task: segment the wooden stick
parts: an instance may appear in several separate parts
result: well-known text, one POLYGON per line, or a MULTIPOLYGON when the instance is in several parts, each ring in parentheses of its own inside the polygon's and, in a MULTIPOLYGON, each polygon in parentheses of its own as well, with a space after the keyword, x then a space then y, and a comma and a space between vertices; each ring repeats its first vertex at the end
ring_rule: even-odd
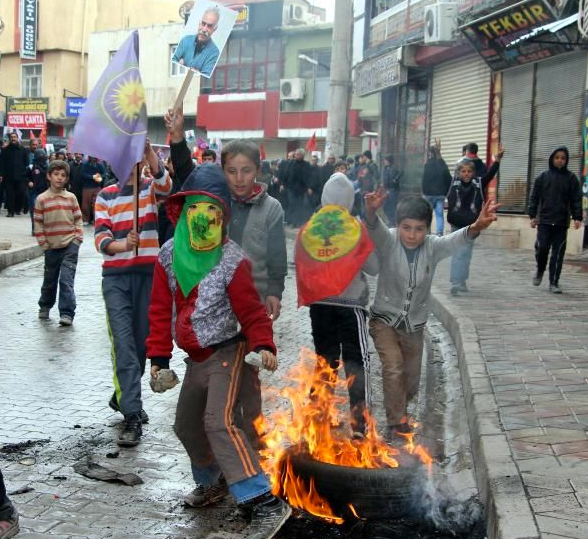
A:
POLYGON ((173 108, 174 114, 178 109, 182 107, 183 102, 188 89, 191 83, 195 73, 194 71, 189 69, 186 74, 185 78, 179 93, 174 104, 173 108))
MULTIPOLYGON (((136 168, 136 176, 135 181, 133 184, 133 231, 140 233, 139 228, 139 206, 140 182, 141 178, 140 171, 141 163, 137 163, 136 168)), ((139 244, 134 249, 134 255, 138 256, 139 244)))

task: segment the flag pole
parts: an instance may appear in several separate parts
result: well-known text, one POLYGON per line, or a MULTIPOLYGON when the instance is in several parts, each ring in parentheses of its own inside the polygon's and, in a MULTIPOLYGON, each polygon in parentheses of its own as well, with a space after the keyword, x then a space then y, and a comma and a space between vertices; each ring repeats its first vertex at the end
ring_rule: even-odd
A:
POLYGON ((174 104, 173 109, 174 115, 177 110, 181 108, 186 94, 194 76, 195 71, 189 69, 186 74, 185 78, 179 93, 174 104))
MULTIPOLYGON (((139 161, 136 165, 136 175, 135 182, 133 182, 133 230, 139 233, 139 197, 140 189, 139 185, 140 179, 140 167, 141 163, 139 161)), ((134 255, 138 257, 139 244, 134 249, 134 255)))

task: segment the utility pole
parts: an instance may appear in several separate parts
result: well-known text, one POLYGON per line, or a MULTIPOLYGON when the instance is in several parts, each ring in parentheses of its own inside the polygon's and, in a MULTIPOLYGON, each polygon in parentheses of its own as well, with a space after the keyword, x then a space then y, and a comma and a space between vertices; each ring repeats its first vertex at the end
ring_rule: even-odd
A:
POLYGON ((326 149, 326 158, 331 153, 337 157, 346 153, 347 146, 348 119, 350 95, 351 63, 351 34, 353 15, 352 0, 336 0, 335 4, 330 71, 330 85, 327 126, 326 149))

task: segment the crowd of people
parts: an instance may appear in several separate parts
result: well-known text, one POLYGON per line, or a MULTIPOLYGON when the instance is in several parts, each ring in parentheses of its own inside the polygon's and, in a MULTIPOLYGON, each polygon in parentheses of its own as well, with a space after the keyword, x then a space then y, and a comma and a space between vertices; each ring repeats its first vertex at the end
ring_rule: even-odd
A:
MULTIPOLYGON (((112 348, 113 390, 107 404, 125 418, 116 440, 121 447, 137 446, 149 417, 143 406, 140 383, 150 359, 149 373, 153 381, 169 369, 174 343, 187 354, 187 366, 177 404, 174 429, 189 458, 195 487, 183 500, 191 507, 210 506, 230 495, 253 515, 247 534, 252 539, 272 537, 292 512, 289 506, 271 493, 271 487, 260 466, 258 450, 264 443, 253 422, 263 413, 259 369, 243 360, 251 352, 259 353, 263 367, 274 372, 279 365, 272 324, 280 317, 288 264, 284 223, 299 228, 295 250, 299 305, 309 305, 313 340, 318 354, 325 358, 335 374, 341 365, 349 378, 350 438, 361 439, 366 435, 365 410, 371 407, 370 357, 366 343, 370 334, 381 362, 386 424, 384 434, 392 444, 414 429, 407 406, 418 390, 429 299, 437 263, 451 256, 451 294, 466 293, 474 239, 497 219, 498 204, 484 195, 489 182, 497 174, 505 150, 501 145, 489 170, 479 158, 474 142, 463 147, 463 157, 451 172, 441 155, 440 140, 430 148, 423 176, 422 195, 400 198, 403 177, 392 156, 385 156, 381 172, 368 151, 350 160, 329 155, 322 167, 313 155, 308 162, 302 148, 290 153, 285 161, 262 162, 256 143, 238 139, 223 146, 218 164, 216 152, 205 150, 197 164, 185 140, 182 111, 170 112, 164 117, 170 140, 170 157, 164 164, 147 140, 140 176, 135 167, 125 184, 109 178, 108 167, 94 159, 58 153, 53 161, 39 148, 24 149, 13 135, 0 156, 0 168, 9 217, 25 210, 20 176, 26 177, 35 235, 46 256, 38 316, 45 321, 57 300, 61 326, 73 325, 76 306, 74 283, 79 245, 84 239, 83 225, 93 223, 95 248, 103 255, 102 287, 112 348), (129 211, 136 186, 139 200, 138 227, 129 211), (366 275, 377 275, 377 292, 370 302, 366 275), (444 231, 444 204, 451 232, 444 231), (430 231, 435 214, 436 234, 430 231)), ((536 286, 541 282, 551 247, 550 290, 558 294, 565 235, 572 216, 577 227, 581 220, 581 192, 577 177, 567 169, 569 154, 560 147, 550 157, 549 169, 535 181, 529 212, 532 227, 538 226, 536 286)), ((0 539, 18 530, 18 516, 7 498, 0 475, 0 539)))

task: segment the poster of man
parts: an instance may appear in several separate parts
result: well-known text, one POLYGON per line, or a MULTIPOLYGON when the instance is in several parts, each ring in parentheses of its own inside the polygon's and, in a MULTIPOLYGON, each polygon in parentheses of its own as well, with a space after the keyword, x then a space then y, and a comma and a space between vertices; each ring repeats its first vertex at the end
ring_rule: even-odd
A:
POLYGON ((238 13, 235 11, 207 0, 196 0, 185 27, 185 32, 172 57, 172 61, 198 72, 206 78, 210 78, 235 23, 238 13))

